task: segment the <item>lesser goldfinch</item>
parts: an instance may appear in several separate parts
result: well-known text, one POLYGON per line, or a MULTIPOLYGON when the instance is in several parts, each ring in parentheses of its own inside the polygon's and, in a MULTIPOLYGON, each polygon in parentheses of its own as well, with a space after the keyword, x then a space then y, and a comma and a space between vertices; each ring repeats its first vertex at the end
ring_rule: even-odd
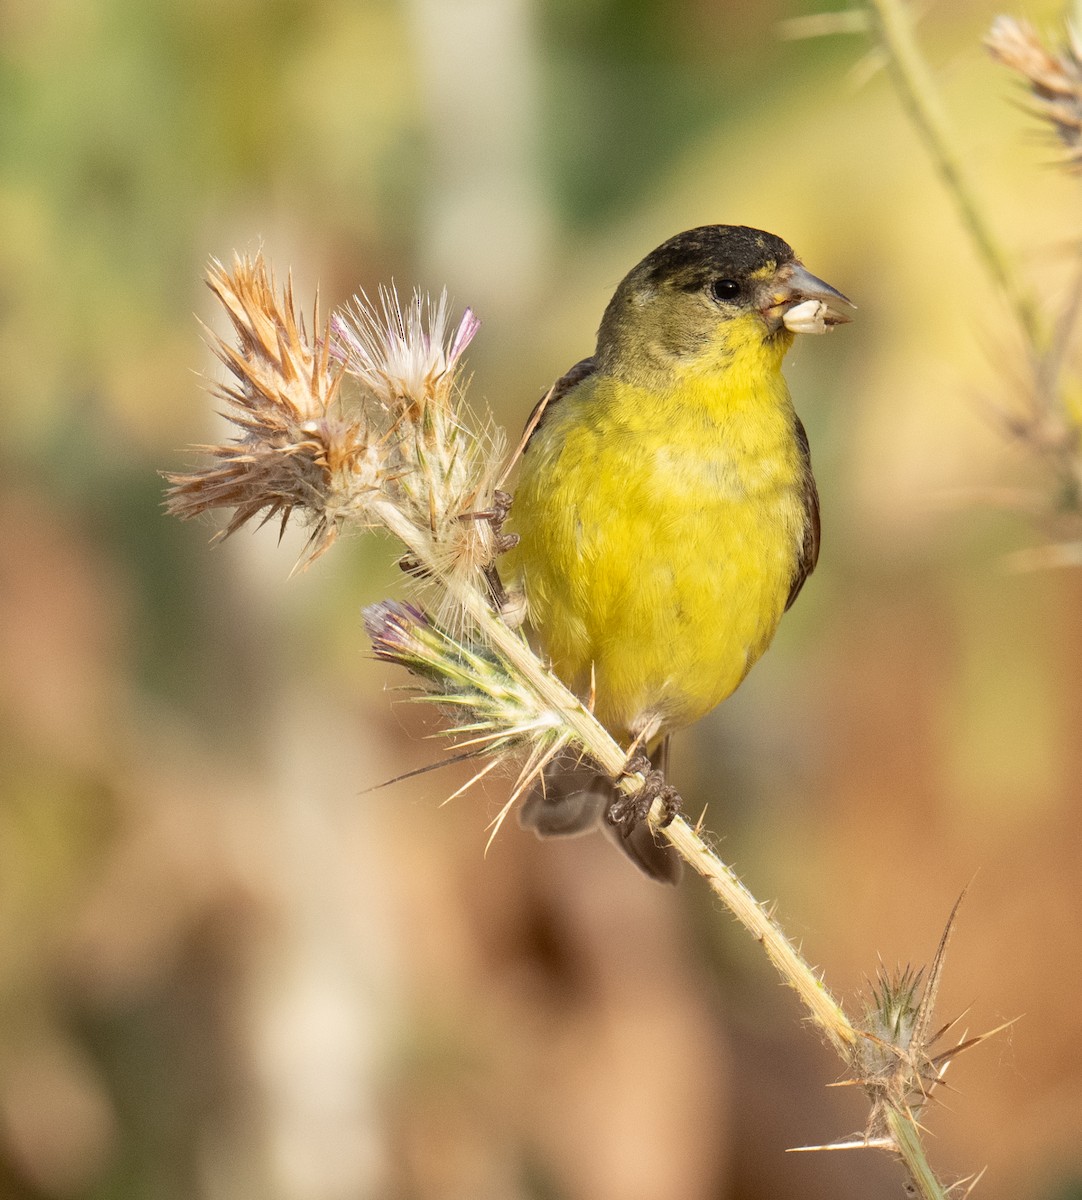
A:
MULTIPOLYGON (((846 320, 847 298, 804 268, 786 241, 745 226, 715 225, 680 232, 645 257, 619 284, 601 319, 595 353, 572 368, 551 389, 523 455, 510 528, 520 537, 508 566, 525 594, 528 619, 559 677, 593 703, 595 714, 618 740, 660 753, 672 731, 695 721, 732 693, 770 643, 781 618, 816 565, 820 535, 819 505, 804 427, 796 413, 780 367, 796 331, 818 331, 846 320)), ((521 821, 542 836, 577 834, 614 810, 612 787, 585 766, 558 761, 522 806, 521 821)), ((657 879, 675 880, 679 864, 671 848, 656 844, 647 825, 625 823, 618 840, 638 866, 657 879)))

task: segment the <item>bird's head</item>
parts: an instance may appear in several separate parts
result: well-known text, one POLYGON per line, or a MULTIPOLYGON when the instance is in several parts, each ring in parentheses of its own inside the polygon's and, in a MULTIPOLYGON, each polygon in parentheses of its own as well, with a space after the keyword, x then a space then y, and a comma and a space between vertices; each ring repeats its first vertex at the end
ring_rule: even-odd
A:
POLYGON ((602 369, 618 375, 678 369, 683 365, 723 365, 742 349, 773 348, 779 362, 797 332, 821 332, 850 319, 846 311, 854 306, 844 295, 805 269, 787 243, 772 234, 747 227, 715 225, 693 229, 670 238, 635 266, 620 283, 605 312, 598 334, 597 356, 602 369))

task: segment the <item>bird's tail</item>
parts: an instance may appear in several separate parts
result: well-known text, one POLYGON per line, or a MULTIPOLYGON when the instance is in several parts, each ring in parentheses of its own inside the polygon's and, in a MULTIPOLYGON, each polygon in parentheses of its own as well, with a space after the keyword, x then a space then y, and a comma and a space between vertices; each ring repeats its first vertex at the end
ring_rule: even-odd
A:
MULTIPOLYGON (((519 820, 523 827, 532 829, 541 838, 578 836, 600 825, 640 870, 659 882, 677 883, 681 874, 681 860, 671 846, 657 842, 649 826, 644 822, 639 823, 626 835, 606 818, 607 811, 617 797, 612 781, 589 764, 568 753, 557 758, 549 764, 520 807, 519 820)), ((650 756, 656 766, 667 750, 667 738, 650 756)))

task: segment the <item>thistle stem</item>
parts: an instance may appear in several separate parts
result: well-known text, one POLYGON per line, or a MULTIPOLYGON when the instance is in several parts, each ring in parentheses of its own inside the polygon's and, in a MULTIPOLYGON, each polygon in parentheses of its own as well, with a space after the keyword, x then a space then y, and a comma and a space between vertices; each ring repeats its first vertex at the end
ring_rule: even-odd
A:
MULTIPOLYGON (((663 806, 657 801, 648 816, 652 831, 666 838, 686 864, 704 878, 716 896, 763 947, 768 958, 785 982, 796 992, 812 1021, 851 1069, 861 1036, 817 973, 795 947, 778 924, 735 873, 706 843, 699 832, 678 816, 665 826, 663 806)), ((503 658, 566 723, 578 743, 618 786, 630 794, 642 784, 637 775, 623 775, 627 754, 580 700, 543 666, 520 635, 508 627, 493 610, 482 591, 459 578, 444 574, 440 581, 471 618, 485 642, 503 658)), ((946 1200, 946 1194, 929 1167, 913 1117, 907 1112, 890 1109, 886 1114, 895 1149, 923 1200, 946 1200)), ((376 501, 371 511, 423 562, 436 562, 429 534, 413 525, 390 502, 376 501)))
POLYGON ((885 1114, 886 1123, 895 1143, 897 1153, 902 1161, 921 1200, 948 1200, 948 1192, 938 1181, 927 1160, 915 1120, 909 1112, 888 1107, 885 1114))
POLYGON ((963 224, 983 264, 1002 293, 1023 334, 1035 353, 1039 354, 1046 339, 1033 298, 1020 282, 1010 257, 994 230, 976 186, 957 147, 930 70, 917 44, 904 0, 866 0, 880 41, 888 54, 890 68, 901 99, 949 193, 953 197, 963 224))
MULTIPOLYGON (((859 1036, 842 1008, 813 969, 733 871, 709 847, 698 833, 679 817, 663 827, 663 806, 657 801, 649 814, 650 826, 668 840, 682 859, 704 879, 733 915, 763 946, 770 961, 801 999, 813 1021, 848 1064, 859 1036)), ((632 794, 643 782, 636 774, 624 775, 628 754, 573 693, 543 667, 524 640, 494 613, 482 592, 461 579, 445 574, 440 581, 475 623, 482 637, 535 691, 545 704, 560 714, 578 743, 621 789, 632 794)), ((376 502, 372 511, 422 562, 433 563, 432 542, 389 502, 376 502)))
POLYGON ((666 826, 661 827, 662 810, 657 803, 649 816, 652 828, 666 838, 685 862, 701 875, 734 916, 762 945, 768 957, 785 981, 797 992, 813 1021, 848 1064, 859 1036, 839 1003, 777 924, 730 867, 709 848, 700 835, 679 816, 666 826))

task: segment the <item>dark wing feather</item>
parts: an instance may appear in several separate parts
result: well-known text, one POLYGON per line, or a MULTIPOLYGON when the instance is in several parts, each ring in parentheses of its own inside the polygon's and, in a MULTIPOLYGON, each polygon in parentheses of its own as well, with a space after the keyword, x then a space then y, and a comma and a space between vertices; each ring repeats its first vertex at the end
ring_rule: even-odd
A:
POLYGON ((536 405, 531 412, 525 427, 527 434, 523 452, 528 448, 529 442, 540 427, 551 408, 555 404, 580 382, 595 372, 597 368, 596 359, 592 356, 578 362, 556 381, 536 405))
POLYGON ((818 493, 811 466, 810 449, 806 431, 799 417, 795 417, 795 433, 803 465, 804 483, 803 493, 805 520, 802 550, 792 582, 786 605, 786 611, 794 603, 808 577, 814 569, 818 560, 820 543, 820 514, 818 493))
MULTIPOLYGON (((618 796, 612 781, 571 751, 566 751, 544 768, 543 778, 535 783, 519 810, 519 822, 524 827, 533 829, 539 838, 576 836, 601 825, 634 864, 648 876, 660 882, 677 884, 682 874, 681 861, 675 850, 664 839, 656 840, 648 824, 640 822, 626 836, 606 819, 606 813, 618 796)), ((660 747, 650 758, 656 764, 659 760, 660 747)))

